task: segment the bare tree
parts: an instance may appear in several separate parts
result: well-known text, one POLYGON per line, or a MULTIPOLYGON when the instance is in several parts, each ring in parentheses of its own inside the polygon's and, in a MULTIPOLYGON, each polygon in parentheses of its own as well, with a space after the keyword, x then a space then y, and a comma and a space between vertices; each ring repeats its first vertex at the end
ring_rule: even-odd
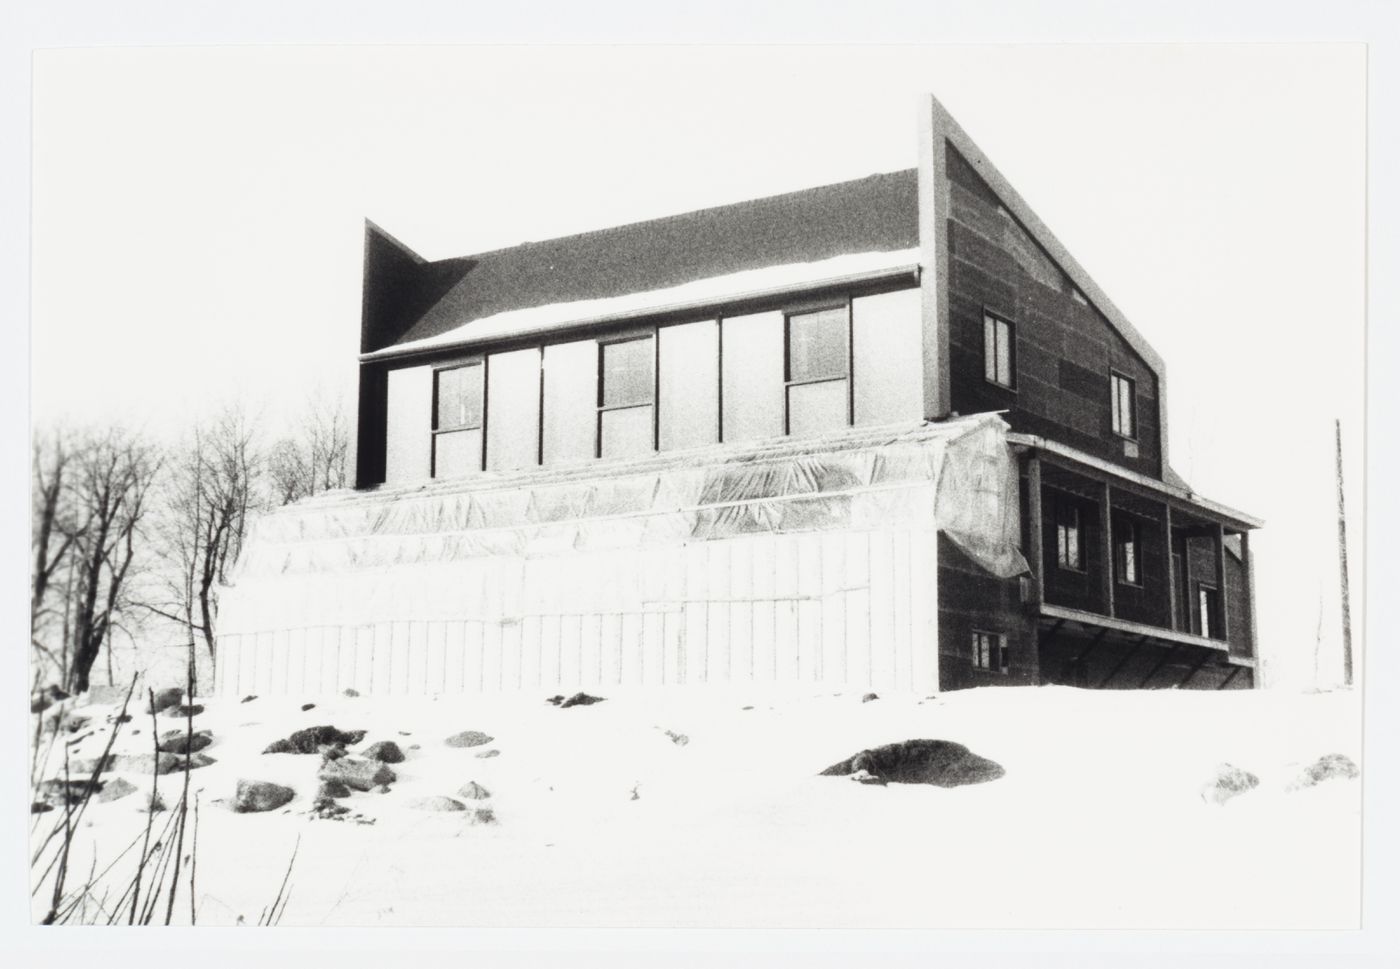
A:
POLYGON ((309 399, 303 418, 291 434, 278 441, 269 452, 268 468, 272 501, 277 504, 287 504, 319 492, 347 487, 349 480, 348 460, 349 442, 349 424, 341 402, 328 400, 319 393, 309 399))
POLYGON ((199 426, 171 462, 162 527, 169 603, 146 606, 150 611, 185 626, 192 637, 204 642, 211 661, 215 658, 219 591, 242 548, 252 514, 256 512, 265 465, 255 425, 238 409, 227 409, 205 425, 199 426))
POLYGON ((67 529, 71 571, 64 598, 68 606, 64 637, 71 645, 71 661, 66 670, 67 686, 73 693, 87 690, 91 669, 123 613, 131 607, 129 588, 138 569, 150 489, 162 464, 156 451, 145 440, 116 428, 80 441, 65 461, 67 480, 71 498, 75 522, 67 529))
POLYGON ((48 602, 51 588, 57 580, 63 591, 63 613, 67 613, 68 599, 64 573, 72 574, 72 558, 70 552, 78 528, 72 514, 71 481, 66 479, 71 461, 71 452, 61 431, 50 434, 38 433, 34 437, 31 468, 32 488, 31 549, 33 561, 31 580, 31 643, 37 654, 35 668, 36 682, 45 678, 44 667, 61 681, 67 678, 67 630, 61 628, 56 646, 45 633, 45 628, 53 617, 48 602))

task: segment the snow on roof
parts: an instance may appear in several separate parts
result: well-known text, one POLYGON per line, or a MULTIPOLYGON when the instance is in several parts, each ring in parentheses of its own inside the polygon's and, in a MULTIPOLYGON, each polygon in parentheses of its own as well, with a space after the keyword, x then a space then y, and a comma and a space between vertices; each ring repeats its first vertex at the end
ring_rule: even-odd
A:
POLYGON ((585 324, 617 320, 778 293, 803 288, 893 274, 902 270, 914 273, 919 267, 919 249, 912 248, 889 251, 851 253, 817 261, 773 266, 737 272, 648 291, 506 311, 466 323, 434 336, 410 341, 362 355, 362 359, 369 360, 511 337, 539 335, 585 324))

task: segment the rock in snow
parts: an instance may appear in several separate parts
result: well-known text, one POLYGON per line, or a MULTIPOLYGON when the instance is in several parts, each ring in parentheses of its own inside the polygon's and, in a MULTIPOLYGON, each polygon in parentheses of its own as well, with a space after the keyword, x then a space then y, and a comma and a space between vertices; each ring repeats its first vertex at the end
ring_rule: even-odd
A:
POLYGON ((1287 784, 1288 791, 1294 791, 1315 786, 1325 781, 1335 779, 1351 779, 1359 776, 1360 772, 1359 767, 1347 756, 1337 753, 1325 755, 1307 766, 1287 784))
POLYGON ((207 729, 190 734, 183 730, 170 730, 161 734, 156 748, 162 752, 181 754, 197 752, 212 744, 212 737, 207 729))
POLYGON ((342 780, 333 779, 322 781, 318 794, 318 799, 334 799, 347 797, 351 796, 351 790, 342 780))
POLYGON ((266 781, 239 780, 232 806, 234 811, 240 813, 251 813, 271 811, 288 803, 294 798, 295 792, 292 788, 266 781))
POLYGON ((1239 795, 1258 787, 1259 779, 1256 775, 1227 763, 1218 765, 1212 778, 1203 785, 1200 793, 1203 800, 1209 803, 1220 805, 1239 795))
POLYGON ((441 812, 456 812, 465 811, 466 807, 461 802, 449 797, 438 795, 417 798, 409 802, 408 806, 418 810, 441 812))
POLYGON ((137 791, 136 786, 122 778, 114 778, 106 783, 96 796, 96 800, 100 802, 109 802, 129 795, 137 791))
POLYGON ((183 689, 172 687, 155 692, 152 700, 148 701, 147 708, 147 713, 159 713, 179 704, 183 696, 183 689))
POLYGON ((299 730, 294 732, 285 739, 276 740, 263 750, 263 754, 280 753, 315 754, 320 752, 319 747, 326 745, 356 745, 364 738, 366 731, 362 730, 343 732, 330 725, 322 725, 299 730))
POLYGON ((361 752, 361 756, 367 759, 389 764, 402 763, 405 759, 405 755, 395 742, 386 740, 377 742, 367 747, 361 752))
POLYGON ((467 748, 481 746, 491 742, 495 739, 491 736, 476 730, 468 730, 453 735, 445 739, 446 746, 457 748, 467 748))
POLYGON ((482 800, 491 797, 490 793, 486 788, 474 781, 470 781, 457 792, 459 797, 469 800, 482 800))
POLYGON ((378 787, 392 783, 397 779, 395 773, 385 765, 379 762, 349 756, 324 761, 317 776, 320 781, 338 781, 353 789, 366 792, 378 787))
POLYGON ((863 770, 875 778, 898 783, 920 783, 943 787, 953 787, 990 781, 1000 778, 1006 773, 1001 765, 973 753, 963 745, 941 740, 916 739, 865 750, 822 771, 822 775, 851 775, 863 770))
POLYGON ((156 754, 123 755, 117 759, 116 769, 131 773, 156 774, 168 774, 184 768, 184 758, 174 754, 163 752, 156 754))
POLYGON ((870 692, 863 695, 862 700, 862 704, 880 699, 877 693, 870 692))
POLYGON ((496 757, 500 755, 500 750, 492 748, 484 751, 479 752, 474 756, 479 759, 487 759, 496 757))
POLYGON ((558 705, 560 709, 581 705, 591 705, 599 702, 603 702, 605 698, 594 696, 581 692, 579 692, 562 701, 558 705))

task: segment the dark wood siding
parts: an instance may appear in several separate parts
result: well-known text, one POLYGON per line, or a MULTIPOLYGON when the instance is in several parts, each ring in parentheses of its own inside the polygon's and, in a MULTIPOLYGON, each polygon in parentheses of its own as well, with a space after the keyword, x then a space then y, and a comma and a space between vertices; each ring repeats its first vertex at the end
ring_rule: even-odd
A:
POLYGON ((947 148, 951 199, 949 238, 951 408, 962 414, 1006 409, 1013 430, 1041 435, 1157 478, 1161 476, 1156 376, 1105 317, 1086 302, 1062 271, 1011 216, 967 162, 951 146, 947 148), (1016 378, 1014 390, 999 387, 985 380, 983 356, 983 312, 990 312, 1012 322, 1016 331, 1016 378), (1112 428, 1110 375, 1115 370, 1136 382, 1136 458, 1112 428))
POLYGON ((942 533, 938 535, 939 643, 939 689, 945 690, 998 685, 1035 685, 1038 681, 1038 654, 1033 622, 1021 600, 1020 579, 1000 580, 979 567, 942 533), (972 664, 972 636, 974 630, 1004 634, 1009 652, 1009 672, 1005 674, 975 669, 972 664))

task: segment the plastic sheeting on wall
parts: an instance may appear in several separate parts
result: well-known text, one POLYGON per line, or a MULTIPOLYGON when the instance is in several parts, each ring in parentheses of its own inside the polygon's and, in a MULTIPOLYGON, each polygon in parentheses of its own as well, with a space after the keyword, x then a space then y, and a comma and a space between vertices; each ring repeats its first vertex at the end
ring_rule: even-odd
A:
POLYGON ((415 488, 329 495, 283 509, 258 522, 220 609, 220 689, 284 692, 301 656, 301 689, 361 675, 387 663, 373 688, 439 691, 450 680, 444 658, 441 681, 394 669, 411 660, 415 636, 458 637, 457 663, 467 663, 473 636, 497 656, 497 670, 476 669, 481 684, 549 687, 614 682, 686 682, 686 663, 729 649, 736 636, 749 636, 749 666, 715 662, 727 677, 784 679, 781 668, 804 680, 936 688, 935 532, 941 530, 988 571, 1003 578, 1026 570, 1020 554, 1016 473, 1000 418, 984 415, 934 424, 920 422, 742 447, 720 445, 632 461, 512 475, 489 475, 415 488), (761 633, 741 631, 744 619, 771 607, 774 615, 761 633), (695 610, 722 610, 723 633, 690 615, 695 610), (316 636, 319 674, 309 675, 308 630, 316 636), (692 657, 664 674, 668 647, 692 657), (585 643, 597 643, 598 665, 584 657, 585 643), (369 649, 353 674, 343 667, 369 649), (693 556, 707 556, 699 580, 693 556), (616 655, 605 680, 602 657, 616 655), (791 571, 790 589, 773 585, 791 571), (577 622, 577 644, 564 624, 577 622), (863 630, 847 616, 865 615, 863 630))

